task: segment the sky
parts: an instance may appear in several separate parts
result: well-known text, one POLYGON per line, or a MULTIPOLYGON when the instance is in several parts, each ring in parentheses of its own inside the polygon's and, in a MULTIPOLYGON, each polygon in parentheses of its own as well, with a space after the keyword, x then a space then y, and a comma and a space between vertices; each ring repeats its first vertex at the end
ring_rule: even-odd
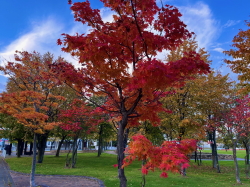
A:
MULTIPOLYGON (((26 0, 22 1, 16 0, 0 0, 0 64, 2 65, 8 61, 14 61, 14 54, 16 50, 33 52, 34 50, 42 54, 48 52, 53 53, 55 57, 59 56, 63 56, 69 61, 73 61, 70 55, 62 52, 60 46, 56 45, 57 38, 62 38, 60 34, 65 33, 73 35, 76 33, 86 33, 88 29, 85 25, 75 22, 67 0, 26 0)), ((210 53, 210 60, 212 60, 212 68, 219 71, 224 75, 228 73, 233 80, 236 80, 237 75, 233 74, 223 61, 226 57, 222 52, 231 48, 233 37, 240 31, 238 29, 247 30, 244 20, 250 20, 250 0, 205 0, 201 1, 193 0, 162 0, 164 4, 176 6, 182 14, 181 18, 187 26, 188 29, 196 34, 196 39, 200 48, 203 48, 210 53)), ((109 9, 105 8, 100 0, 89 0, 92 8, 101 9, 102 16, 104 20, 111 21, 112 13, 109 9)), ((0 92, 4 91, 7 78, 0 73, 0 92)), ((160 4, 160 0, 156 1, 160 4)), ((73 0, 72 2, 78 2, 73 0)))

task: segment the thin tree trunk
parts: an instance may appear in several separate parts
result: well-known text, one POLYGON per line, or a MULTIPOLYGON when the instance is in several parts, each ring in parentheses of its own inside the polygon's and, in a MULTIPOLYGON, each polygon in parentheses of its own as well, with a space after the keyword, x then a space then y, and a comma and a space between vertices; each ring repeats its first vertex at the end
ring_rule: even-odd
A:
POLYGON ((103 130, 103 125, 101 122, 100 127, 99 135, 98 148, 98 155, 97 155, 99 158, 102 152, 103 144, 103 136, 102 138, 103 130))
POLYGON ((199 166, 199 163, 197 155, 197 150, 193 153, 195 153, 194 158, 195 156, 195 162, 197 162, 199 166))
POLYGON ((200 151, 200 164, 198 165, 202 165, 202 158, 201 157, 202 157, 201 153, 201 149, 200 151))
POLYGON ((80 140, 77 144, 78 137, 79 139, 80 131, 74 138, 72 146, 72 153, 71 157, 69 157, 71 152, 71 148, 69 151, 66 158, 65 167, 70 168, 75 168, 76 163, 77 159, 77 152, 80 142, 80 140))
POLYGON ((216 168, 218 173, 222 172, 220 171, 220 167, 218 159, 217 149, 216 142, 216 132, 214 129, 212 133, 210 131, 209 134, 209 139, 212 143, 211 142, 212 156, 212 160, 213 168, 216 168))
POLYGON ((64 141, 67 136, 68 135, 64 135, 63 137, 62 135, 62 138, 59 143, 58 146, 56 153, 56 155, 54 156, 59 157, 60 152, 61 148, 62 145, 64 141))
POLYGON ((127 140, 128 132, 128 130, 126 134, 125 132, 125 128, 127 124, 127 120, 128 120, 126 116, 117 124, 119 124, 117 146, 117 150, 118 156, 117 154, 118 164, 118 175, 120 182, 120 187, 126 187, 127 185, 127 180, 125 175, 124 168, 122 168, 124 157, 125 159, 125 155, 124 153, 127 140))
MULTIPOLYGON (((77 152, 79 143, 78 145, 77 141, 78 139, 80 132, 74 139, 72 147, 72 161, 71 168, 75 168, 76 163, 77 159, 77 152)), ((80 144, 80 141, 79 142, 80 144)))
POLYGON ((215 154, 214 145, 212 134, 213 133, 209 132, 208 133, 209 138, 208 138, 211 143, 210 145, 212 152, 212 167, 215 168, 216 168, 215 154))
MULTIPOLYGON (((186 177, 187 176, 187 173, 186 173, 186 168, 183 168, 181 167, 181 174, 183 177, 186 177)), ((181 165, 182 166, 182 165, 181 165)))
POLYGON ((33 142, 30 143, 30 147, 29 154, 32 155, 33 153, 33 142))
POLYGON ((215 157, 217 172, 220 173, 221 173, 220 168, 218 157, 217 149, 216 138, 216 132, 217 131, 213 130, 213 134, 214 148, 215 157))
POLYGON ((37 150, 36 145, 37 137, 35 133, 34 132, 33 146, 33 150, 34 152, 32 162, 31 172, 30 179, 30 187, 36 187, 35 182, 35 177, 36 161, 36 148, 37 150))
POLYGON ((50 152, 52 150, 53 146, 53 145, 55 142, 54 140, 52 143, 51 141, 50 152))
POLYGON ((241 182, 239 174, 239 168, 237 160, 236 151, 236 147, 237 141, 236 140, 232 140, 233 142, 233 157, 235 165, 235 172, 236 182, 239 184, 241 184, 241 182))
POLYGON ((71 154, 71 149, 70 149, 67 154, 65 164, 66 169, 67 168, 71 168, 71 156, 69 159, 70 152, 71 154))
MULTIPOLYGON (((145 187, 146 183, 146 181, 145 174, 142 174, 142 178, 141 187, 145 187)), ((142 166, 144 166, 146 164, 146 160, 143 160, 142 162, 142 166)))
POLYGON ((249 140, 246 141, 243 141, 244 145, 246 149, 245 164, 245 170, 246 178, 248 178, 249 180, 250 176, 250 170, 249 155, 249 150, 250 146, 249 148, 249 142, 248 144, 249 140))
POLYGON ((27 155, 27 146, 28 142, 26 141, 25 140, 24 149, 24 155, 27 155))

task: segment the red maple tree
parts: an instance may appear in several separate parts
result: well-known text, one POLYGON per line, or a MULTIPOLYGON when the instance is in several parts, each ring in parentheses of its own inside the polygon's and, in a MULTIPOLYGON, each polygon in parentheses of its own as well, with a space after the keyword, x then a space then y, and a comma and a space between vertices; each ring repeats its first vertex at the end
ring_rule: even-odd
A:
POLYGON ((233 154, 235 165, 235 171, 236 181, 237 183, 241 183, 239 175, 239 171, 238 164, 236 156, 236 145, 240 140, 243 144, 246 150, 245 164, 246 170, 245 168, 246 177, 250 179, 250 173, 249 154, 250 134, 250 108, 249 104, 250 102, 250 98, 248 95, 241 98, 236 98, 233 102, 233 106, 231 110, 225 115, 225 122, 224 126, 226 126, 228 135, 230 136, 233 144, 233 154))
POLYGON ((103 121, 102 117, 98 109, 94 109, 88 105, 88 104, 83 101, 78 99, 74 99, 71 104, 70 104, 68 109, 64 110, 61 111, 59 115, 59 120, 61 120, 60 128, 66 130, 73 139, 72 152, 72 158, 68 158, 70 151, 67 156, 66 162, 66 166, 72 168, 74 168, 76 164, 77 156, 78 143, 78 139, 82 133, 88 134, 97 130, 96 126, 103 121))
POLYGON ((197 146, 196 147, 197 141, 190 139, 186 139, 179 141, 164 141, 161 146, 154 146, 145 136, 141 135, 136 135, 131 138, 132 140, 129 145, 126 152, 128 155, 124 160, 123 167, 130 165, 134 160, 139 160, 144 162, 141 169, 142 174, 147 175, 149 170, 153 171, 157 168, 161 170, 162 172, 160 176, 162 177, 166 177, 168 176, 166 172, 169 171, 173 172, 180 173, 183 168, 187 168, 189 166, 188 161, 189 163, 189 157, 188 159, 187 154, 191 153, 196 150, 197 146))
POLYGON ((67 34, 63 34, 64 40, 58 39, 58 45, 64 44, 62 50, 69 53, 78 59, 82 68, 75 69, 73 65, 64 62, 56 63, 52 66, 53 71, 58 73, 58 77, 72 87, 86 99, 90 99, 90 94, 100 95, 104 95, 108 98, 106 104, 101 107, 113 117, 113 120, 117 122, 118 136, 118 170, 120 182, 120 186, 125 187, 127 181, 122 167, 129 125, 139 125, 138 120, 149 120, 154 124, 158 124, 159 119, 156 113, 163 110, 158 99, 164 95, 164 88, 169 87, 180 86, 184 84, 184 80, 191 78, 196 73, 205 73, 209 71, 209 66, 200 59, 200 55, 195 52, 191 52, 185 53, 184 57, 178 61, 165 63, 156 58, 157 53, 166 50, 172 50, 193 34, 186 29, 186 25, 179 19, 181 15, 177 8, 169 5, 158 7, 155 0, 118 0, 114 1, 106 0, 101 0, 104 4, 104 6, 110 8, 114 13, 112 22, 104 22, 101 17, 100 10, 90 8, 89 1, 75 3, 70 7, 74 14, 75 20, 84 24, 88 24, 92 28, 88 34, 77 34, 73 36, 67 34))

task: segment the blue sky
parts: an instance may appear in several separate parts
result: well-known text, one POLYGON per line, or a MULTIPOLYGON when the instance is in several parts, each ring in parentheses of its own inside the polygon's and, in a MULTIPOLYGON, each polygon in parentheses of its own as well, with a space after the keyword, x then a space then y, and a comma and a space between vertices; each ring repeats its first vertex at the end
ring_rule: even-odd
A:
MULTIPOLYGON (((22 50, 31 51, 35 50, 41 53, 49 51, 56 56, 60 55, 71 61, 71 56, 60 51, 60 46, 57 46, 56 41, 64 33, 73 34, 77 32, 82 33, 87 31, 87 27, 79 23, 74 22, 73 15, 70 10, 70 5, 67 4, 67 0, 27 0, 23 1, 13 0, 2 0, 0 6, 0 63, 3 64, 6 60, 13 61, 13 55, 15 50, 22 50)), ((169 4, 178 7, 180 11, 183 15, 182 20, 188 25, 188 29, 196 33, 199 47, 204 47, 210 53, 212 62, 212 68, 219 70, 224 74, 229 73, 234 80, 237 77, 231 73, 229 68, 223 63, 223 59, 227 57, 221 51, 230 49, 231 42, 234 36, 238 33, 239 29, 247 30, 244 20, 250 20, 250 0, 205 0, 201 1, 193 0, 162 0, 164 4, 169 4)), ((105 20, 111 20, 111 12, 107 9, 103 7, 102 3, 98 0, 90 0, 91 6, 102 10, 102 15, 105 20)), ((0 75, 0 92, 4 90, 4 86, 6 83, 6 77, 0 75)))

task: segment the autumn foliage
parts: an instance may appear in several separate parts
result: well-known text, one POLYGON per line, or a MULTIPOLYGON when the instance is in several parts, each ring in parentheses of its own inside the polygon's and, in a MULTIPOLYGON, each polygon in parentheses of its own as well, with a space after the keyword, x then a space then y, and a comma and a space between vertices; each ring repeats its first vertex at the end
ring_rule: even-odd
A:
POLYGON ((192 77, 191 75, 198 73, 202 74, 208 72, 209 66, 201 58, 199 54, 193 51, 187 52, 182 59, 165 63, 153 57, 164 49, 171 50, 181 44, 183 40, 191 36, 183 22, 179 20, 180 14, 177 8, 167 5, 161 8, 157 6, 154 0, 140 1, 110 1, 102 0, 105 6, 117 13, 113 15, 113 22, 103 22, 99 10, 91 8, 89 1, 74 3, 71 7, 75 15, 75 20, 84 24, 88 24, 92 28, 90 34, 77 34, 73 36, 67 34, 63 34, 64 40, 58 39, 58 45, 64 44, 62 50, 69 53, 73 56, 78 58, 82 68, 75 69, 73 65, 63 62, 57 63, 52 66, 53 71, 58 72, 58 77, 74 88, 88 100, 89 94, 102 95, 107 95, 109 99, 108 105, 102 106, 110 113, 115 114, 116 120, 120 121, 122 117, 122 110, 126 110, 129 119, 137 117, 137 120, 131 120, 131 123, 137 123, 138 119, 145 120, 147 119, 153 122, 160 122, 156 113, 163 109, 157 101, 162 95, 162 91, 167 87, 174 86, 180 86, 187 79, 192 77), (148 31, 149 26, 154 28, 155 32, 148 31), (153 109, 148 113, 147 106, 153 109), (153 16, 157 16, 156 20, 153 16))
MULTIPOLYGON (((35 92, 29 91, 21 91, 23 92, 7 93, 2 93, 1 96, 0 100, 2 104, 0 107, 1 112, 10 115, 14 117, 18 120, 18 122, 31 129, 34 130, 35 133, 42 134, 47 130, 51 130, 56 126, 59 124, 55 122, 49 122, 48 119, 49 118, 46 114, 47 111, 52 108, 57 108, 57 103, 49 102, 48 101, 46 106, 44 103, 41 107, 41 102, 45 99, 43 95, 35 92), (35 105, 39 105, 39 110, 38 112, 34 106, 35 105)), ((55 96, 50 96, 50 99, 54 100, 58 98, 55 96)))
POLYGON ((14 117, 21 123, 27 127, 33 130, 35 133, 42 134, 47 130, 53 129, 55 125, 59 125, 49 119, 51 113, 58 108, 58 102, 66 99, 59 95, 53 95, 52 91, 57 85, 57 80, 50 70, 49 66, 53 61, 53 55, 49 54, 49 53, 42 55, 36 52, 31 53, 24 51, 23 52, 17 51, 15 55, 15 62, 8 62, 5 66, 1 66, 0 69, 3 73, 9 77, 9 81, 7 87, 7 92, 0 95, 0 103, 1 101, 0 111, 14 117))
POLYGON ((225 116, 225 121, 227 125, 228 128, 233 129, 233 133, 238 137, 249 139, 250 135, 250 105, 249 107, 250 99, 248 95, 241 98, 237 98, 232 102, 234 102, 233 105, 235 105, 225 116))
POLYGON ((161 177, 166 177, 168 176, 166 172, 169 171, 179 173, 183 168, 187 168, 189 165, 189 159, 187 155, 191 153, 196 150, 197 146, 196 147, 197 141, 192 139, 187 139, 179 141, 164 141, 161 146, 154 146, 147 138, 142 135, 136 135, 132 137, 132 141, 130 142, 126 152, 128 155, 124 160, 123 168, 129 165, 135 160, 145 161, 145 163, 141 169, 142 174, 148 174, 148 171, 155 171, 156 167, 162 171, 161 177))
POLYGON ((156 114, 160 111, 165 111, 158 99, 167 94, 164 92, 167 87, 178 87, 183 85, 185 80, 193 78, 194 74, 203 74, 209 72, 209 65, 203 61, 199 54, 194 51, 186 52, 184 56, 176 61, 170 61, 166 63, 156 58, 156 55, 164 50, 172 50, 179 46, 183 41, 193 35, 186 29, 186 25, 180 20, 181 14, 176 7, 168 5, 158 7, 156 0, 118 0, 114 1, 106 0, 101 0, 105 7, 113 11, 113 20, 110 22, 104 22, 101 16, 100 10, 91 8, 89 1, 75 3, 70 7, 74 14, 75 21, 88 25, 90 29, 89 33, 72 35, 64 34, 62 39, 58 39, 57 44, 63 45, 62 50, 69 53, 79 61, 80 67, 76 69, 73 65, 62 61, 50 65, 53 71, 59 79, 73 88, 86 99, 96 104, 91 98, 92 95, 102 95, 107 98, 107 102, 100 107, 109 114, 113 121, 117 123, 118 137, 118 170, 121 187, 126 186, 126 179, 122 165, 122 161, 124 157, 124 151, 129 127, 134 126, 139 126, 138 121, 143 121, 147 120, 151 122, 155 125, 159 125, 159 118, 156 114))
POLYGON ((60 127, 66 131, 70 131, 74 133, 78 131, 85 130, 85 133, 89 133, 95 131, 96 125, 97 125, 103 121, 101 114, 98 109, 94 109, 91 107, 87 105, 87 103, 81 100, 77 99, 76 99, 68 106, 70 107, 66 110, 61 110, 59 115, 60 123, 60 127))
POLYGON ((248 20, 249 21, 245 21, 248 28, 249 29, 245 30, 240 29, 239 33, 233 38, 232 42, 233 42, 232 46, 233 48, 227 51, 224 51, 225 54, 233 58, 234 59, 226 59, 224 60, 230 67, 233 72, 238 74, 238 78, 243 87, 244 88, 240 91, 245 91, 245 93, 248 93, 250 89, 249 84, 249 79, 250 81, 249 74, 250 52, 250 21, 248 20))

